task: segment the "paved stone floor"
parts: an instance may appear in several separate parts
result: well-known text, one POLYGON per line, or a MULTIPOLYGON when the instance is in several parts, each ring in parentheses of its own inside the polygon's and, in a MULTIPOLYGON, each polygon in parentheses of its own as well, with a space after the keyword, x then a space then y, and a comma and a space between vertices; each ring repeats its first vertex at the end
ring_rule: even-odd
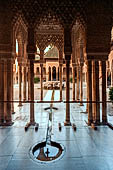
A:
MULTIPOLYGON (((79 104, 71 104, 71 122, 76 124, 77 128, 76 132, 70 127, 64 127, 65 115, 65 103, 56 103, 53 105, 59 109, 57 110, 53 110, 52 127, 52 140, 63 144, 65 148, 65 152, 63 157, 59 160, 53 163, 41 164, 34 161, 30 158, 29 153, 30 148, 36 143, 42 141, 46 139, 47 126, 48 118, 48 112, 43 109, 51 104, 35 104, 35 119, 38 124, 39 122, 39 128, 37 132, 35 132, 34 127, 30 127, 26 133, 24 130, 24 126, 29 120, 29 104, 25 104, 20 108, 17 107, 17 104, 15 104, 16 112, 13 116, 14 124, 12 127, 0 127, 0 170, 113 170, 113 131, 106 126, 102 126, 98 127, 97 131, 94 130, 86 125, 85 120, 87 120, 87 114, 81 113, 81 112, 86 110, 86 106, 80 107, 79 104), (62 128, 61 132, 60 132, 57 124, 61 122, 62 128)), ((56 101, 59 97, 59 91, 55 91, 56 101)), ((45 94, 45 101, 46 99, 46 92, 45 94)))

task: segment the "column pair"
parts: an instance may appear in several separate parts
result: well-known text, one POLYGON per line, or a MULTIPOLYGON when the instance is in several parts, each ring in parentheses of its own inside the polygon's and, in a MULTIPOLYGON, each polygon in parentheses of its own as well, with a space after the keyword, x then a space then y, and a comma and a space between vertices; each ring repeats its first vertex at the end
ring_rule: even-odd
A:
POLYGON ((88 73, 87 82, 88 80, 87 84, 88 100, 88 125, 91 125, 91 123, 100 123, 100 110, 99 95, 99 66, 98 61, 96 61, 88 60, 87 63, 87 75, 88 73))
MULTIPOLYGON (((99 61, 94 61, 88 60, 87 63, 87 84, 88 100, 88 125, 92 125, 90 124, 93 123, 93 122, 97 124, 100 124, 100 104, 99 87, 99 61), (92 102, 93 101, 95 102, 92 102)), ((105 123, 107 122, 106 104, 106 61, 101 61, 102 73, 102 122, 105 123)))

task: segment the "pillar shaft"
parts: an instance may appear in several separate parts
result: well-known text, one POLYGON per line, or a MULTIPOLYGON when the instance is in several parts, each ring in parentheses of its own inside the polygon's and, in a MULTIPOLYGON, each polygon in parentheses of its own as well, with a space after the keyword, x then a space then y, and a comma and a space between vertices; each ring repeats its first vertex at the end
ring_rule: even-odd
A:
MULTIPOLYGON (((96 91, 96 85, 95 80, 96 82, 95 77, 95 61, 92 61, 92 100, 95 101, 96 101, 96 93, 95 95, 96 91)), ((95 122, 96 118, 96 103, 92 103, 92 109, 93 119, 95 122)))
POLYGON ((1 59, 0 62, 0 123, 3 123, 4 121, 4 102, 3 104, 4 98, 4 63, 1 59))
POLYGON ((30 63, 28 63, 28 100, 30 100, 30 63))
POLYGON ((101 61, 102 71, 102 103, 103 101, 102 106, 102 122, 105 123, 107 122, 107 111, 106 98, 106 61, 101 61))
POLYGON ((23 70, 23 99, 25 102, 26 98, 26 84, 27 80, 26 67, 24 67, 23 70))
POLYGON ((22 89, 21 85, 22 81, 22 67, 20 63, 19 68, 19 106, 22 106, 21 99, 22 101, 22 89))
MULTIPOLYGON (((14 74, 13 76, 13 62, 11 65, 11 73, 12 71, 11 78, 11 92, 12 96, 11 94, 11 99, 13 102, 13 95, 14 91, 13 84, 14 83, 13 78, 14 74)), ((14 103, 12 102, 11 105, 12 114, 14 111, 14 103)))
POLYGON ((81 65, 80 68, 80 106, 83 106, 83 65, 81 65))
POLYGON ((92 125, 91 124, 93 120, 92 113, 92 63, 89 59, 87 62, 88 79, 88 83, 87 81, 88 89, 87 88, 88 92, 88 103, 89 101, 88 106, 88 125, 92 125))
POLYGON ((11 77, 12 73, 12 62, 13 61, 9 60, 7 62, 7 112, 6 121, 9 125, 10 124, 12 123, 11 110, 11 102, 10 102, 12 98, 11 99, 12 96, 11 91, 12 79, 12 75, 11 77))
MULTIPOLYGON (((4 101, 7 101, 7 91, 8 93, 7 84, 7 61, 5 59, 4 64, 4 101)), ((4 103, 4 116, 6 119, 7 115, 7 103, 4 103)))
POLYGON ((96 108, 95 107, 96 115, 95 114, 96 118, 95 116, 95 122, 98 123, 100 123, 100 105, 99 100, 100 102, 99 89, 99 61, 95 61, 95 81, 94 79, 95 87, 96 101, 97 102, 95 106, 96 108))
POLYGON ((70 60, 66 60, 66 116, 65 125, 70 125, 70 102, 69 104, 70 98, 70 84, 69 79, 70 75, 69 77, 70 65, 70 60))
POLYGON ((62 64, 59 65, 59 69, 60 75, 59 74, 60 81, 60 102, 62 99, 62 64))
MULTIPOLYGON (((87 102, 88 100, 88 72, 87 70, 86 75, 87 87, 87 97, 86 95, 87 98, 87 102)), ((88 102, 86 105, 86 113, 88 113, 88 102)))
POLYGON ((41 102, 43 99, 43 64, 40 64, 41 70, 41 76, 40 80, 41 84, 41 102))
POLYGON ((77 90, 76 95, 76 100, 79 100, 79 66, 77 66, 77 81, 76 92, 77 90))
MULTIPOLYGON (((30 100, 33 101, 34 101, 34 64, 33 60, 30 60, 30 100)), ((34 124, 35 120, 34 113, 34 103, 31 102, 30 105, 30 123, 33 124, 34 124)))
MULTIPOLYGON (((113 87, 113 67, 111 70, 111 87, 113 87)), ((112 66, 113 66, 113 65, 112 64, 112 66)))
POLYGON ((73 102, 75 99, 75 66, 72 67, 73 71, 73 102))

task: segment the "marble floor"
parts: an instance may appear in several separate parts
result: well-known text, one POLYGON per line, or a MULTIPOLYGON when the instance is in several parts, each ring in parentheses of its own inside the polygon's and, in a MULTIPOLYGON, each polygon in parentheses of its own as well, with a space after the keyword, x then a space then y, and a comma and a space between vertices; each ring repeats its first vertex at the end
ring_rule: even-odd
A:
MULTIPOLYGON (((14 122, 13 126, 9 127, 0 127, 0 170, 113 170, 113 131, 107 126, 99 126, 96 131, 90 127, 86 126, 85 120, 87 120, 87 114, 81 113, 86 110, 86 106, 80 107, 79 104, 70 104, 71 116, 71 122, 76 124, 77 129, 75 132, 72 127, 73 126, 68 127, 64 126, 65 116, 65 103, 61 103, 56 103, 53 105, 59 109, 57 110, 53 110, 52 115, 53 113, 52 120, 52 140, 60 143, 64 146, 65 150, 63 157, 59 160, 53 163, 54 162, 44 164, 38 163, 31 159, 29 153, 31 147, 36 143, 42 141, 46 140, 47 127, 49 110, 48 112, 43 109, 47 107, 51 104, 40 104, 42 103, 35 104, 35 119, 38 124, 39 122, 39 128, 37 132, 35 130, 33 126, 29 128, 27 132, 25 132, 24 127, 27 122, 29 122, 29 103, 24 104, 21 108, 18 108, 15 103, 15 108, 17 108, 16 113, 13 117, 14 122), (58 123, 61 123, 62 127, 61 131, 59 131, 58 123)), ((59 95, 59 91, 55 91, 55 99, 57 100, 59 95)), ((46 95, 48 95, 52 92, 45 94, 45 101, 46 99, 46 95)))

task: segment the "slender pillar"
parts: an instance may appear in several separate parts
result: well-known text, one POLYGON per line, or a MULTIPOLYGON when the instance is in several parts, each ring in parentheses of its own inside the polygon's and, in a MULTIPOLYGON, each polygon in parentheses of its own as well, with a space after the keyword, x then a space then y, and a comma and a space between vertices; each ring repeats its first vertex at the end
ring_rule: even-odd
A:
POLYGON ((12 98, 10 97, 12 96, 11 91, 12 79, 11 74, 12 76, 12 61, 11 60, 7 60, 7 108, 6 123, 7 125, 11 125, 12 123, 11 108, 11 102, 10 102, 12 98))
POLYGON ((43 101, 43 73, 44 75, 43 70, 44 72, 43 68, 44 54, 44 49, 40 49, 40 58, 41 64, 40 62, 41 73, 40 77, 41 89, 41 96, 40 100, 43 101))
POLYGON ((40 79, 41 81, 40 80, 41 84, 41 101, 43 101, 43 64, 40 64, 41 70, 41 75, 40 79))
MULTIPOLYGON (((13 63, 12 61, 11 68, 11 74, 12 72, 11 77, 11 92, 12 96, 11 94, 11 99, 13 102, 13 95, 14 91, 13 82, 14 84, 13 78, 14 74, 13 76, 13 63)), ((11 105, 11 110, 13 114, 14 112, 14 103, 12 102, 11 105)))
POLYGON ((2 125, 4 122, 4 102, 3 104, 4 98, 4 61, 2 60, 0 60, 0 124, 2 125))
MULTIPOLYGON (((30 60, 30 100, 33 101, 34 101, 34 64, 33 60, 30 60)), ((33 126, 35 123, 34 110, 34 103, 31 102, 30 105, 30 122, 33 126)))
POLYGON ((28 100, 30 100, 30 63, 28 61, 28 100))
POLYGON ((87 81, 88 87, 87 91, 88 89, 88 125, 91 125, 92 121, 93 123, 92 110, 92 61, 90 60, 88 60, 87 63, 88 78, 88 83, 87 81))
POLYGON ((83 65, 81 65, 80 68, 80 106, 83 106, 83 65))
POLYGON ((25 102, 26 98, 26 84, 27 80, 26 67, 24 65, 23 72, 23 99, 25 102))
POLYGON ((76 100, 79 100, 79 66, 77 66, 77 80, 76 93, 76 100))
POLYGON ((70 121, 70 102, 69 104, 70 98, 70 84, 69 79, 70 75, 69 77, 70 65, 70 60, 66 59, 66 119, 64 125, 70 125, 71 124, 70 121))
MULTIPOLYGON (((87 95, 86 93, 87 96, 86 97, 88 102, 88 72, 86 72, 87 85, 87 95)), ((86 113, 88 113, 88 103, 87 101, 86 108, 86 113)))
POLYGON ((100 103, 99 89, 99 61, 95 61, 95 83, 94 81, 95 85, 95 89, 96 101, 97 102, 95 106, 96 108, 95 107, 96 115, 95 114, 96 117, 95 121, 97 124, 100 123, 100 105, 99 101, 100 103))
MULTIPOLYGON (((96 82, 95 77, 96 79, 95 74, 95 61, 92 61, 92 100, 95 101, 96 101, 96 93, 95 95, 96 91, 96 85, 95 80, 96 82)), ((96 103, 92 103, 92 109, 93 119, 95 122, 96 118, 96 103)))
POLYGON ((21 86, 22 80, 22 67, 20 63, 19 65, 19 105, 17 106, 21 107, 22 105, 21 101, 22 99, 22 90, 21 86))
POLYGON ((113 87, 113 62, 112 60, 111 71, 111 87, 113 87))
POLYGON ((73 70, 72 69, 73 74, 73 102, 75 99, 75 66, 74 64, 72 68, 73 70))
POLYGON ((59 64, 59 69, 60 75, 59 79, 60 77, 60 101, 62 101, 62 64, 59 64))
POLYGON ((87 72, 85 72, 85 83, 87 83, 87 72))
MULTIPOLYGON (((7 85, 7 60, 4 60, 4 101, 6 101, 7 101, 7 90, 8 92, 7 85)), ((5 102, 4 105, 4 116, 6 120, 7 114, 7 103, 5 102)))
POLYGON ((103 123, 107 123, 107 111, 106 98, 106 61, 101 61, 102 71, 102 103, 103 101, 102 106, 102 121, 103 123))
POLYGON ((67 28, 64 28, 64 52, 65 56, 66 68, 66 117, 64 125, 68 125, 69 126, 71 125, 70 118, 70 102, 69 104, 70 98, 70 61, 72 52, 72 48, 71 35, 71 29, 69 27, 65 27, 67 28))

